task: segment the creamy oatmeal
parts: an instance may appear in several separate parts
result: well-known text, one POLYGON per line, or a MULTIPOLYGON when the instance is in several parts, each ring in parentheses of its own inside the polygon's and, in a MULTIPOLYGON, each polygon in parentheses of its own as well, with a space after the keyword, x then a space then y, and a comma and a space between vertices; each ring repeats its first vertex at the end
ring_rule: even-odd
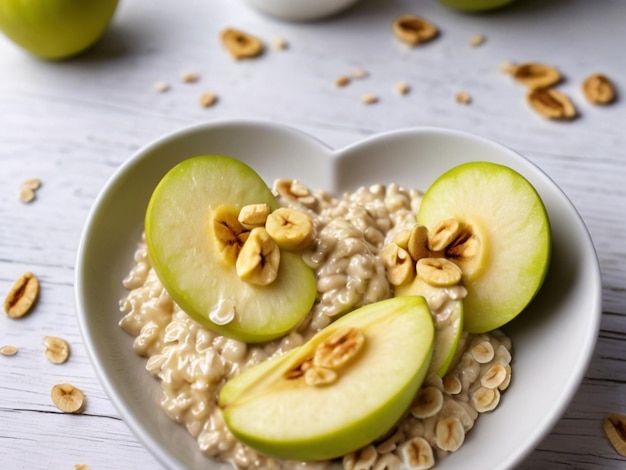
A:
MULTIPOLYGON (((303 254, 306 263, 314 270, 317 280, 317 298, 310 312, 293 331, 280 339, 261 344, 248 344, 219 335, 204 328, 189 317, 174 303, 151 268, 145 243, 141 241, 135 255, 135 265, 123 283, 130 293, 119 303, 123 315, 119 325, 134 337, 134 351, 147 359, 146 370, 160 381, 162 389, 160 404, 170 418, 185 426, 205 455, 229 462, 238 469, 266 469, 329 468, 332 462, 301 463, 280 461, 263 456, 237 441, 226 427, 217 404, 218 395, 226 381, 246 368, 301 345, 336 318, 361 306, 394 296, 394 286, 389 282, 380 251, 400 232, 413 227, 422 194, 393 184, 363 187, 337 198, 323 192, 313 193, 297 180, 277 180, 273 188, 280 206, 292 208, 310 215, 315 225, 315 242, 303 254)), ((452 366, 443 379, 433 373, 426 379, 408 412, 388 434, 357 452, 344 456, 341 463, 345 469, 425 469, 433 467, 439 459, 459 448, 480 414, 494 410, 511 379, 511 341, 497 329, 487 334, 475 335, 464 334, 452 366)), ((443 290, 428 300, 438 327, 450 321, 450 302, 466 295, 461 285, 443 290)))

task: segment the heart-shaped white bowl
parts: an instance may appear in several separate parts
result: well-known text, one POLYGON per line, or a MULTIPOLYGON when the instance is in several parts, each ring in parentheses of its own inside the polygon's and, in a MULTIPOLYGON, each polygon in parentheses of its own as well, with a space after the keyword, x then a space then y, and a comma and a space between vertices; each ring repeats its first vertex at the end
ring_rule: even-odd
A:
POLYGON ((549 431, 565 410, 583 377, 595 345, 601 313, 601 283, 598 263, 590 237, 578 213, 564 194, 544 173, 522 156, 500 145, 476 136, 449 130, 426 128, 401 130, 372 137, 336 152, 312 137, 287 127, 263 122, 238 121, 202 124, 168 135, 139 151, 116 172, 98 197, 86 222, 79 249, 76 270, 76 298, 79 322, 85 345, 102 385, 128 426, 164 466, 171 468, 225 469, 230 467, 205 458, 187 431, 166 417, 157 404, 160 386, 145 370, 145 361, 132 351, 132 338, 117 325, 120 318, 118 303, 125 293, 121 283, 133 263, 133 254, 142 232, 146 205, 155 186, 166 172, 183 159, 202 154, 223 154, 235 157, 249 164, 270 184, 278 177, 297 178, 312 188, 338 193, 364 185, 395 182, 405 186, 425 190, 434 179, 449 168, 468 161, 491 161, 506 165, 525 175, 543 198, 553 227, 553 258, 543 289, 525 312, 504 328, 514 341, 513 380, 496 411, 481 417, 460 450, 444 459, 437 468, 509 468, 519 463, 549 431))
POLYGON ((262 12, 283 20, 303 22, 320 20, 337 14, 356 4, 360 0, 245 0, 248 4, 262 12))

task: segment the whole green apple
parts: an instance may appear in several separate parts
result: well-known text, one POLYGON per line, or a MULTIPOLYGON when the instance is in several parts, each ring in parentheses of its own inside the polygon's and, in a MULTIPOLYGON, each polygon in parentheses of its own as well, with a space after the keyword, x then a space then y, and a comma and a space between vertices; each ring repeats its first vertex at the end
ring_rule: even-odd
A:
POLYGON ((501 7, 510 3, 514 0, 438 0, 443 4, 451 8, 467 11, 480 11, 489 10, 501 7))
POLYGON ((0 29, 14 42, 38 57, 51 60, 67 58, 83 51, 93 44, 101 37, 108 25, 117 7, 118 0, 1 0, 0 5, 0 29))

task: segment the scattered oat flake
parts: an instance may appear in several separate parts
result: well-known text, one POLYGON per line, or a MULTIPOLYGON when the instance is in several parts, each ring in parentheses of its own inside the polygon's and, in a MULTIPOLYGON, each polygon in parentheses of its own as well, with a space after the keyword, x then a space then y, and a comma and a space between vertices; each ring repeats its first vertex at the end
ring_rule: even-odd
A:
POLYGON ((70 353, 70 349, 69 345, 66 340, 58 337, 52 336, 45 336, 43 339, 43 343, 46 347, 45 354, 46 358, 51 362, 55 364, 60 364, 64 363, 68 360, 70 353))
POLYGON ((185 83, 194 83, 200 80, 200 75, 195 72, 185 71, 183 72, 182 72, 180 77, 182 82, 185 83))
POLYGON ((471 97, 467 92, 461 91, 455 95, 455 99, 457 103, 462 104, 466 104, 466 105, 471 103, 471 97))
POLYGON ((279 36, 275 36, 272 40, 271 45, 272 43, 272 48, 276 50, 284 50, 288 48, 288 42, 283 38, 279 36))
POLYGON ((90 466, 88 464, 82 463, 76 463, 72 468, 72 470, 90 470, 90 466))
POLYGON ((25 203, 29 203, 32 202, 35 198, 36 195, 34 190, 30 188, 24 187, 20 187, 19 194, 19 200, 25 203))
POLYGON ((395 83, 394 88, 397 94, 401 95, 405 95, 409 93, 410 89, 410 86, 405 82, 400 80, 395 83))
POLYGON ((351 71, 350 75, 352 78, 359 79, 365 78, 369 76, 369 73, 365 70, 361 68, 356 68, 351 71))
POLYGON ((68 383, 54 385, 51 391, 51 398, 55 406, 62 411, 68 413, 80 413, 83 411, 85 403, 85 396, 81 390, 68 383))
POLYGON ((199 101, 200 105, 205 108, 212 107, 217 101, 217 95, 211 92, 205 92, 200 96, 199 101))
POLYGON ((40 179, 36 178, 30 178, 20 183, 19 193, 19 197, 21 201, 27 203, 31 202, 35 199, 36 195, 36 190, 40 188, 41 184, 40 179))
POLYGON ((339 76, 335 81, 335 86, 339 87, 343 87, 347 86, 350 82, 351 81, 350 77, 346 76, 339 76))
POLYGON ((170 88, 170 84, 164 81, 158 81, 154 84, 154 88, 157 92, 161 92, 160 93, 168 91, 170 88))
POLYGON ((485 43, 486 39, 485 36, 481 35, 475 35, 471 37, 470 41, 470 45, 474 47, 477 47, 485 43))
POLYGON ((26 272, 15 281, 4 301, 4 310, 10 318, 17 319, 22 317, 32 309, 38 298, 39 290, 39 281, 35 275, 31 272, 26 272))
POLYGON ((377 103, 379 99, 377 95, 372 93, 367 93, 363 95, 362 94, 361 101, 362 103, 368 105, 372 104, 377 103))
POLYGON ((16 346, 10 345, 5 345, 1 347, 0 348, 0 354, 6 356, 12 356, 18 353, 18 349, 16 346))

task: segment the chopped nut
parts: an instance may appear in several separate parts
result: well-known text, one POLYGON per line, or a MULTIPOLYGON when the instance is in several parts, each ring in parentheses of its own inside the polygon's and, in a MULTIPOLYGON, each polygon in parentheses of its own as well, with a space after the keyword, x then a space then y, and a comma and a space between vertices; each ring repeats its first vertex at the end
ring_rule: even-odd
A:
POLYGON ((616 451, 622 456, 626 457, 626 416, 625 414, 613 412, 606 416, 603 423, 603 429, 610 442, 616 451))
POLYGON ((600 74, 594 74, 585 79, 582 85, 582 90, 585 97, 591 104, 595 104, 604 105, 612 103, 615 99, 616 96, 614 86, 612 82, 607 76, 600 74))
POLYGON ((27 272, 18 278, 7 295, 4 302, 4 308, 9 317, 16 319, 20 318, 30 311, 37 299, 39 291, 39 282, 36 276, 32 272, 27 272))
POLYGON ((199 101, 200 105, 205 108, 211 107, 216 104, 217 100, 217 95, 211 92, 205 92, 200 96, 199 101))
POLYGON ((546 88, 557 84, 561 79, 561 74, 556 68, 540 63, 525 63, 513 67, 511 75, 514 79, 531 89, 540 88, 546 88))
POLYGON ((12 356, 18 353, 18 349, 16 346, 10 345, 5 345, 1 347, 0 348, 0 354, 6 356, 12 356))
POLYGON ((43 340, 44 345, 46 346, 45 355, 47 359, 56 364, 61 364, 67 361, 68 357, 69 359, 70 349, 69 344, 63 339, 58 337, 50 336, 45 336, 43 340))
POLYGON ((183 72, 182 72, 180 77, 182 82, 185 83, 194 83, 200 80, 200 75, 195 72, 185 71, 183 72))
POLYGON ((272 48, 276 50, 283 50, 287 49, 289 45, 288 45, 287 41, 283 38, 278 36, 276 36, 272 38, 272 48))
POLYGON ((231 28, 227 28, 221 32, 221 41, 231 55, 235 60, 239 60, 247 58, 253 58, 262 54, 264 49, 263 44, 260 39, 242 31, 231 28))
POLYGON ((313 240, 314 232, 313 222, 310 216, 290 208, 279 208, 267 216, 265 224, 265 229, 269 235, 276 243, 281 248, 287 250, 300 250, 309 246, 313 240))
POLYGON ((530 91, 527 96, 527 100, 534 110, 544 117, 550 119, 561 120, 572 119, 576 117, 577 113, 576 109, 568 96, 554 89, 548 88, 537 88, 530 91))
POLYGON ((154 85, 154 87, 155 91, 160 92, 160 93, 168 91, 170 88, 170 84, 164 81, 157 81, 154 85))
POLYGON ((313 362, 314 366, 330 369, 336 369, 341 367, 356 357, 362 348, 365 342, 365 337, 363 333, 360 329, 353 327, 348 328, 341 328, 332 333, 331 335, 318 345, 315 351, 313 362))
POLYGON ((397 94, 401 95, 405 95, 409 93, 410 91, 410 87, 406 82, 402 81, 397 81, 394 86, 394 89, 397 94))
POLYGON ((272 283, 277 277, 280 261, 280 250, 277 244, 263 227, 256 227, 250 232, 249 236, 241 248, 236 261, 236 272, 240 278, 254 285, 264 286, 272 283))
POLYGON ((456 93, 455 98, 456 102, 460 104, 464 104, 466 105, 471 103, 471 97, 468 93, 463 91, 460 91, 456 93))
POLYGON ((346 76, 339 76, 335 81, 335 86, 338 87, 343 87, 347 86, 350 82, 350 77, 346 76))
POLYGON ((413 15, 402 15, 394 20, 392 27, 395 36, 401 41, 411 46, 415 46, 433 39, 438 35, 438 29, 435 25, 420 17, 413 15))
POLYGON ((378 102, 378 96, 375 94, 371 93, 367 93, 363 95, 362 94, 361 101, 362 103, 368 105, 373 104, 378 102))
POLYGON ((483 44, 486 40, 486 38, 482 35, 475 35, 471 37, 470 41, 470 45, 474 47, 477 47, 483 44))
POLYGON ((81 390, 68 383, 54 385, 51 391, 51 399, 57 408, 64 412, 71 413, 81 413, 84 408, 85 402, 85 396, 81 390))
POLYGON ((460 282, 462 275, 461 269, 454 263, 444 258, 422 258, 416 262, 416 273, 419 278, 431 285, 437 287, 447 287, 455 285, 460 282))

